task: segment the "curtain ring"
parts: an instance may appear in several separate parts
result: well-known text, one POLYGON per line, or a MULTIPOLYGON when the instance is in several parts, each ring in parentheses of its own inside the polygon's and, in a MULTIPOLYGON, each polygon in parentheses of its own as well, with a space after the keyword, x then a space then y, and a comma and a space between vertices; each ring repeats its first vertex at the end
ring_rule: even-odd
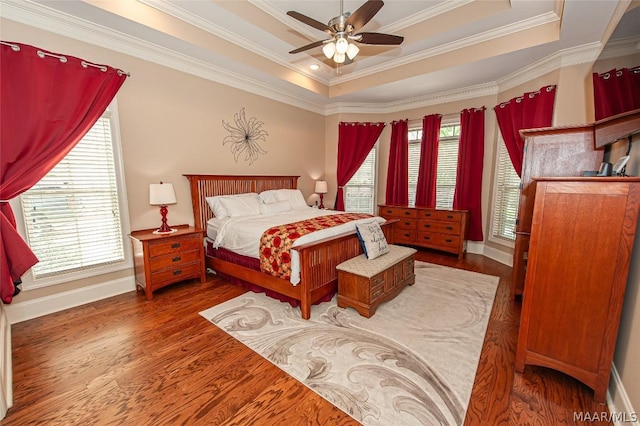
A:
POLYGON ((622 76, 623 72, 622 70, 618 70, 616 73, 616 77, 618 77, 622 76))

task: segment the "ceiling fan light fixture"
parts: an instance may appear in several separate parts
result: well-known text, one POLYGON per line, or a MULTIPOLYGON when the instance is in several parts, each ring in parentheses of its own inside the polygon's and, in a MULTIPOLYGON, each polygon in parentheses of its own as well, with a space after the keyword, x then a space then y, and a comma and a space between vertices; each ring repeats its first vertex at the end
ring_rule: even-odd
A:
POLYGON ((344 55, 347 51, 349 46, 347 39, 341 36, 341 37, 337 39, 336 44, 335 42, 336 52, 337 52, 344 55))
POLYGON ((346 52, 346 56, 351 60, 353 60, 355 58, 359 51, 359 48, 353 43, 349 43, 348 48, 346 52))
POLYGON ((323 50, 324 55, 329 59, 331 59, 336 51, 336 45, 334 42, 330 42, 326 44, 325 44, 322 50, 323 50))
POLYGON ((335 55, 334 55, 333 59, 335 63, 341 64, 345 62, 345 55, 344 53, 340 53, 336 51, 335 55))

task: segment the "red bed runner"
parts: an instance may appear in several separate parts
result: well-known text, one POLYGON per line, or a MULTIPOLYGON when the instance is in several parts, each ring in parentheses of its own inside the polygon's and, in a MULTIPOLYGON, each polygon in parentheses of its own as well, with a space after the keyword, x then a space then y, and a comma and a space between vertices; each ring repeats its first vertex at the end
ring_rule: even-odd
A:
POLYGON ((291 275, 291 262, 290 251, 295 241, 299 238, 309 233, 339 225, 355 220, 374 217, 372 215, 361 213, 344 213, 318 217, 288 224, 273 227, 264 232, 261 238, 260 245, 260 267, 261 271, 282 279, 289 280, 291 275))

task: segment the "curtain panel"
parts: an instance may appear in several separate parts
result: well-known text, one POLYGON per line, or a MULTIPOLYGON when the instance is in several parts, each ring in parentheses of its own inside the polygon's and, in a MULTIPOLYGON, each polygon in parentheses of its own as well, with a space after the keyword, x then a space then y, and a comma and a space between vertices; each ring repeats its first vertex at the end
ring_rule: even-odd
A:
POLYGON ((392 122, 389 159, 386 188, 385 200, 386 204, 408 206, 408 119, 392 122))
POLYGON ((593 73, 595 119, 599 120, 633 110, 640 109, 640 66, 630 69, 626 68, 618 69, 613 69, 603 74, 593 73))
POLYGON ((523 129, 547 127, 551 126, 553 117, 553 111, 555 96, 555 85, 550 85, 542 88, 535 92, 529 92, 520 97, 513 98, 508 101, 495 106, 494 109, 499 128, 507 150, 516 173, 521 176, 524 148, 524 142, 520 135, 519 131, 523 129))
POLYGON ((469 210, 469 225, 468 240, 475 241, 483 241, 481 200, 482 202, 482 181, 484 150, 485 120, 485 107, 475 109, 464 109, 460 114, 461 125, 458 160, 456 176, 456 186, 454 194, 453 209, 469 210))
POLYGON ((434 208, 436 203, 437 164, 439 144, 439 135, 441 124, 442 115, 438 114, 435 114, 423 117, 422 128, 422 135, 420 153, 419 170, 417 182, 415 206, 420 207, 434 208))
POLYGON ((64 158, 91 128, 104 112, 127 77, 126 73, 108 66, 95 64, 71 56, 54 53, 23 44, 1 41, 0 45, 2 60, 0 64, 0 150, 3 154, 0 158, 0 297, 3 303, 10 303, 15 293, 14 283, 37 262, 37 258, 16 230, 15 218, 8 202, 33 186, 64 158))
POLYGON ((337 179, 338 187, 335 210, 344 211, 344 187, 358 170, 377 141, 386 124, 382 123, 353 123, 339 122, 339 129, 338 150, 337 167, 337 179))

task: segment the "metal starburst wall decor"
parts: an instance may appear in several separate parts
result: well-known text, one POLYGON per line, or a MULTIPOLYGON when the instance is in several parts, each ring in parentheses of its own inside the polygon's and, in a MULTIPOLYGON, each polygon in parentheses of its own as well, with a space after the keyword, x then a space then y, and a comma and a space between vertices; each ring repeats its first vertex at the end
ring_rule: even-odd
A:
POLYGON ((267 152, 259 145, 258 141, 265 141, 268 134, 262 127, 264 123, 258 120, 254 117, 247 120, 245 116, 245 110, 243 107, 239 113, 234 114, 234 122, 235 126, 228 122, 222 120, 223 126, 230 134, 224 138, 223 145, 230 143, 235 162, 244 152, 244 161, 248 161, 250 166, 257 159, 259 154, 266 154, 267 152))

